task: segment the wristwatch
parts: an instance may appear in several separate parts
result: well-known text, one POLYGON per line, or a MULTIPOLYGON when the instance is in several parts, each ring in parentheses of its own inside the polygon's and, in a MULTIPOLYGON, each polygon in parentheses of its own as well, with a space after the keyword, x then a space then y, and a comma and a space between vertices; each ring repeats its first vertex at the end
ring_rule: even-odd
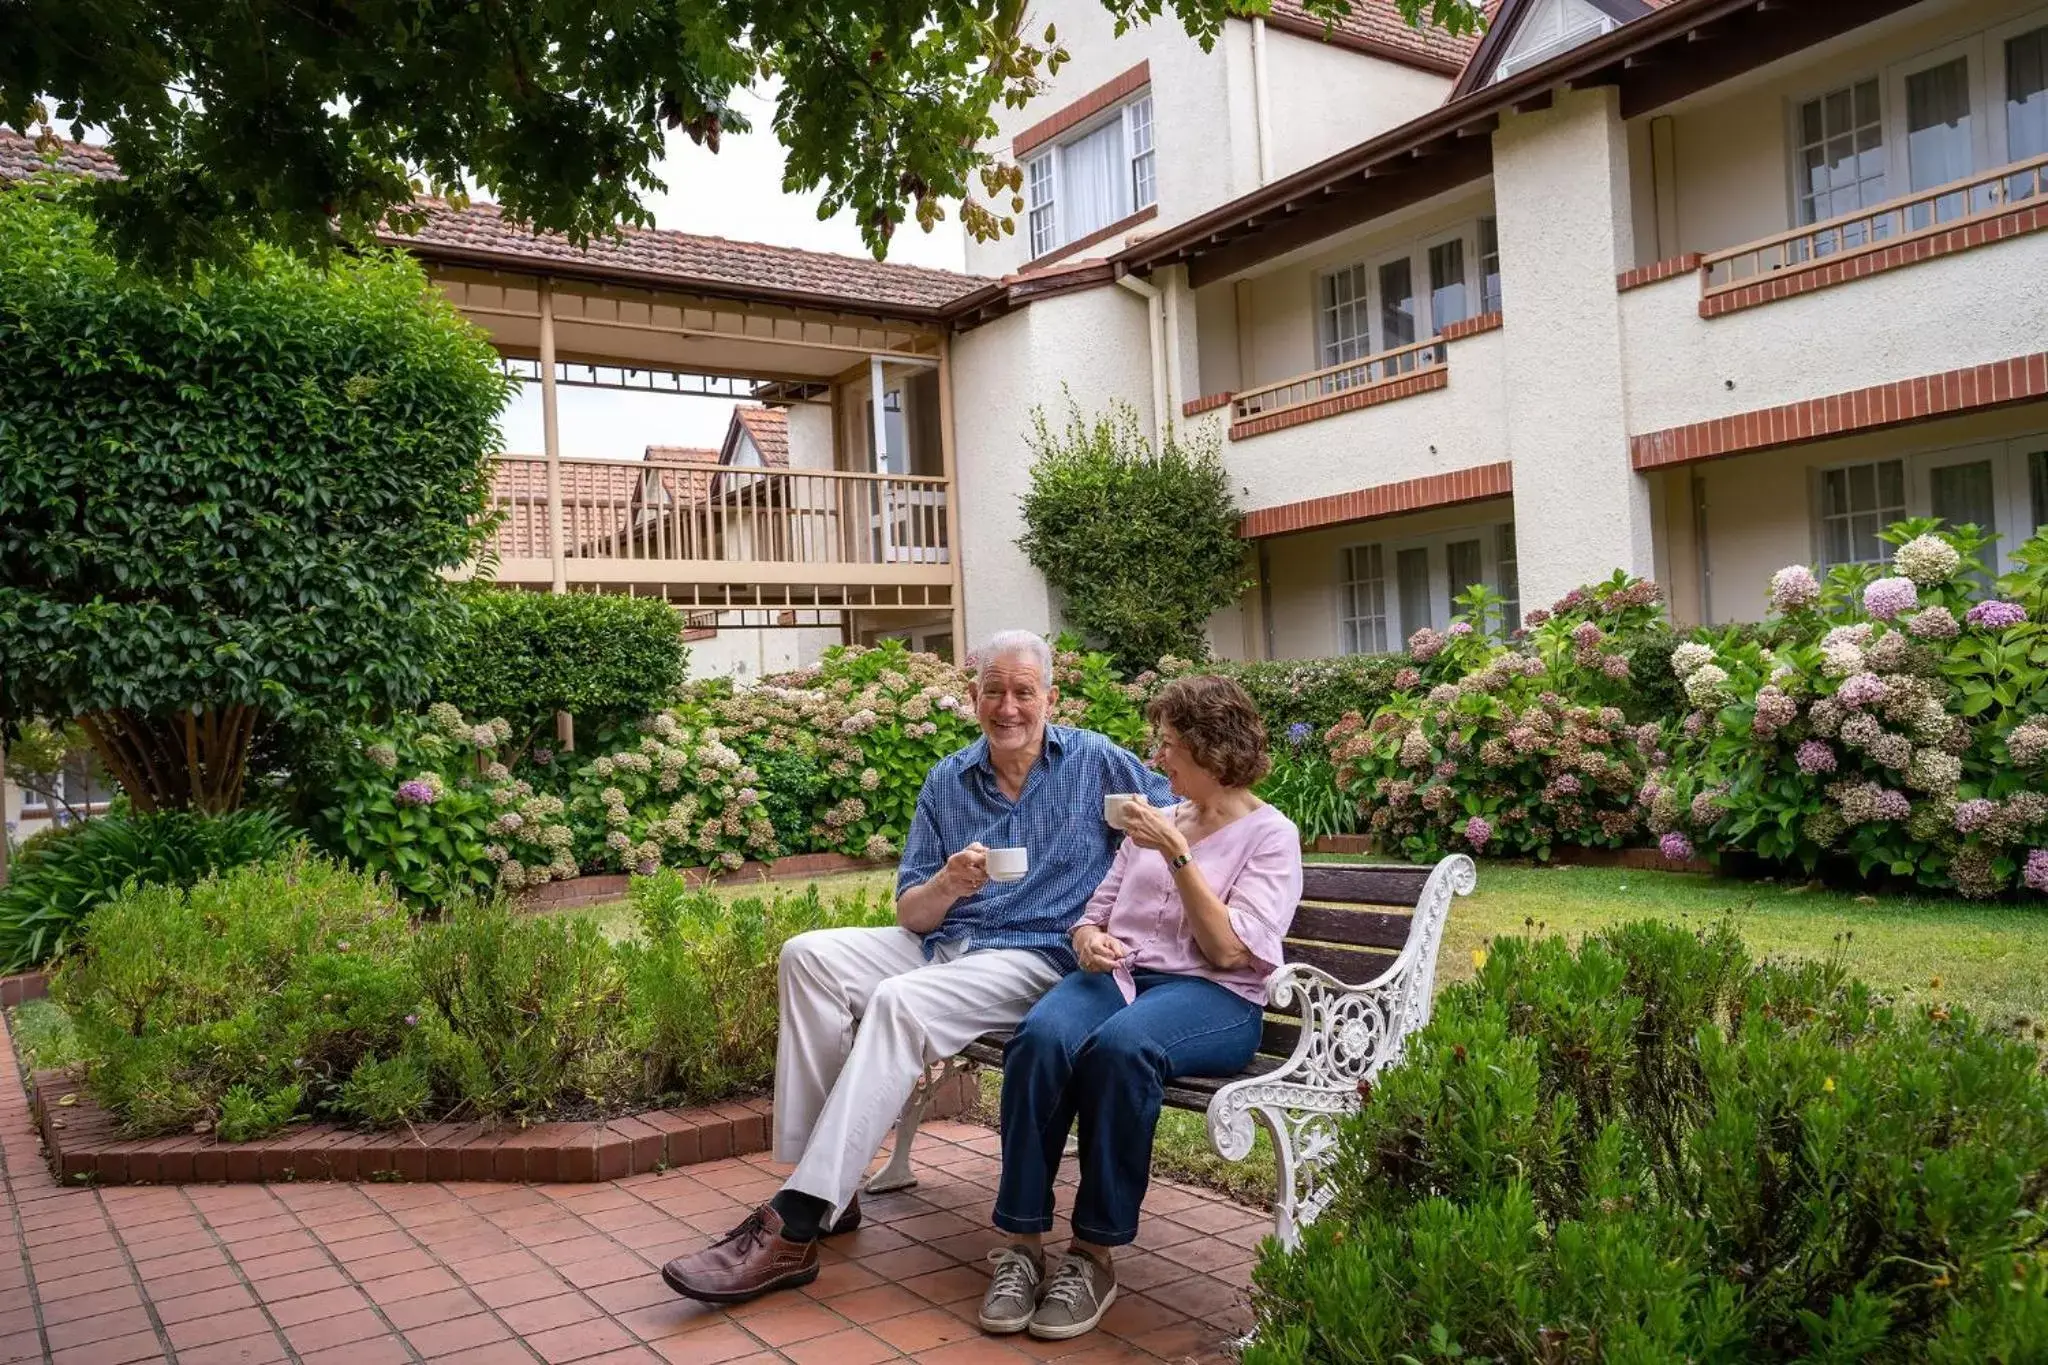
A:
POLYGON ((1169 861, 1169 870, 1177 872, 1190 862, 1192 855, 1188 852, 1184 852, 1169 861))

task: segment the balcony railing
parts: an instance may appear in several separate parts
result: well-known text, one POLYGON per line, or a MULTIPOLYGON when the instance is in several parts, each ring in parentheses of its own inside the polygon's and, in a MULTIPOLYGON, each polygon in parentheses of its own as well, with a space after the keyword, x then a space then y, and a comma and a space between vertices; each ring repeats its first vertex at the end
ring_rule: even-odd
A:
POLYGON ((1703 291, 1708 296, 1738 288, 1783 271, 1814 268, 1952 229, 1976 219, 2002 212, 2014 204, 2048 194, 2048 155, 1995 169, 1842 216, 1702 257, 1703 291))
POLYGON ((1445 346, 1441 337, 1433 338, 1368 356, 1237 394, 1232 405, 1233 422, 1301 407, 1338 395, 1389 383, 1444 364, 1445 346))
MULTIPOLYGON (((658 571, 661 565, 756 564, 819 566, 846 566, 935 565, 947 563, 947 482, 944 478, 832 471, 565 459, 561 463, 562 557, 571 568, 588 561, 634 562, 658 571)), ((494 477, 493 506, 500 515, 491 546, 500 562, 553 559, 546 460, 533 456, 502 456, 494 477)))

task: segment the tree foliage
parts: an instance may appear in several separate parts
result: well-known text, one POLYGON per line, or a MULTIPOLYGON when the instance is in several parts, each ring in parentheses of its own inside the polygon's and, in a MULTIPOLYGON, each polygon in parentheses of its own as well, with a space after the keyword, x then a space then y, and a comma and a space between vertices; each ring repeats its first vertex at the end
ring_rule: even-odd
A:
POLYGON ((1156 452, 1142 431, 1135 410, 1120 403, 1090 422, 1074 408, 1063 431, 1053 432, 1042 412, 1034 413, 1032 486, 1022 502, 1026 533, 1018 542, 1060 597, 1066 619, 1129 674, 1143 671, 1166 656, 1205 658, 1205 625, 1212 613, 1236 600, 1244 586, 1242 545, 1236 533, 1240 518, 1214 442, 1189 444, 1172 431, 1156 452))
POLYGON ((81 720, 104 764, 141 811, 188 806, 217 811, 237 804, 251 738, 275 720, 305 722, 418 701, 449 593, 440 575, 474 553, 506 386, 487 341, 430 291, 416 264, 379 254, 315 270, 269 247, 176 285, 121 268, 59 188, 29 183, 0 191, 0 551, 0 723, 32 716, 81 720))
MULTIPOLYGON (((981 237, 1012 231, 1021 193, 1018 172, 977 149, 998 133, 989 111, 998 102, 1019 107, 1066 58, 1053 28, 1027 35, 1024 0, 843 0, 811 7, 772 1, 541 0, 504 6, 433 0, 398 6, 256 0, 228 7, 196 0, 4 0, 0 5, 0 122, 30 132, 49 113, 74 128, 105 126, 129 179, 95 187, 96 204, 127 248, 158 260, 210 255, 254 238, 323 247, 338 235, 360 241, 422 189, 459 197, 466 182, 482 187, 517 221, 584 241, 621 223, 650 224, 642 197, 665 188, 655 173, 672 129, 716 151, 722 133, 748 129, 734 97, 764 78, 778 87, 772 130, 787 151, 785 188, 822 191, 825 212, 852 209, 877 255, 908 216, 929 227, 945 201, 965 199, 964 225, 981 237)), ((1186 31, 1208 46, 1229 12, 1264 12, 1268 0, 1171 0, 1186 31)), ((1395 0, 1404 17, 1467 33, 1480 23, 1477 0, 1395 0)), ((1103 0, 1119 31, 1162 15, 1166 0, 1103 0)), ((1306 0, 1309 12, 1333 20, 1350 11, 1348 0, 1306 0)))
POLYGON ((682 641, 683 617, 662 600, 607 594, 545 594, 481 588, 463 594, 467 611, 431 668, 431 696, 475 717, 505 717, 523 749, 559 710, 571 713, 587 728, 613 727, 658 712, 671 703, 685 678, 688 652, 682 641))

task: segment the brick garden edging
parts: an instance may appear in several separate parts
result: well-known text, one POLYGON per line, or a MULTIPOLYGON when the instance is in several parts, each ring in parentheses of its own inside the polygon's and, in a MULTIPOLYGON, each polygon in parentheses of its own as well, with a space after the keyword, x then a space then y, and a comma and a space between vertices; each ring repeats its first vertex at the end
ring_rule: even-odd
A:
MULTIPOLYGON (((275 1138, 226 1144, 206 1135, 120 1139, 113 1116, 99 1106, 64 1072, 42 1071, 29 1078, 30 1099, 52 1171, 62 1183, 137 1184, 237 1183, 304 1181, 493 1181, 511 1183, 593 1183, 766 1151, 770 1146, 772 1106, 766 1098, 750 1098, 694 1109, 667 1109, 591 1122, 545 1122, 522 1129, 513 1124, 435 1123, 372 1134, 330 1124, 307 1124, 275 1138)), ((949 1118, 967 1110, 978 1097, 978 1078, 960 1073, 943 1080, 930 1114, 949 1118)))
MULTIPOLYGON (((1553 851, 1551 862, 1557 865, 1624 868, 1632 870, 1712 873, 1718 870, 1709 861, 1697 858, 1674 862, 1666 858, 1655 848, 1601 849, 1575 846, 1557 846, 1553 851)), ((1316 854, 1337 855, 1366 855, 1372 852, 1369 841, 1361 835, 1336 835, 1319 837, 1308 851, 1316 854)))
POLYGON ((42 969, 0 977, 0 1008, 12 1008, 30 1000, 46 999, 48 994, 48 973, 42 969))
MULTIPOLYGON (((893 868, 895 863, 861 859, 837 853, 808 853, 765 862, 751 861, 728 873, 700 867, 681 869, 692 885, 728 885, 752 881, 782 881, 893 868)), ((535 912, 584 907, 625 897, 630 879, 626 874, 583 876, 545 884, 519 893, 514 902, 520 909, 535 912)))

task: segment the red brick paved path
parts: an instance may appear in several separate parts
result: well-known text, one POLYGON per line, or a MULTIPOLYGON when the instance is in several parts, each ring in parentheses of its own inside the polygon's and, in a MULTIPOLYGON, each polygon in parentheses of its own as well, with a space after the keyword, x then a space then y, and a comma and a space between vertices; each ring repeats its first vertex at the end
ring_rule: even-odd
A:
POLYGON ((1099 1332, 1070 1343, 988 1340, 973 1322, 994 1237, 986 1225, 996 1171, 993 1134, 972 1125, 944 1122, 922 1134, 919 1189, 866 1202, 868 1224, 827 1244, 825 1270, 813 1285, 728 1312, 680 1301, 657 1278, 658 1264, 726 1229, 778 1186, 782 1169, 760 1155, 595 1185, 404 1184, 58 1188, 43 1163, 10 1042, 0 1028, 0 1148, 13 1253, 0 1249, 0 1362, 50 1360, 65 1365, 120 1365, 148 1361, 384 1365, 388 1362, 691 1362, 956 1362, 1213 1360, 1246 1322, 1242 1293, 1266 1217, 1203 1192, 1155 1185, 1138 1245, 1120 1263, 1123 1294, 1099 1332))

